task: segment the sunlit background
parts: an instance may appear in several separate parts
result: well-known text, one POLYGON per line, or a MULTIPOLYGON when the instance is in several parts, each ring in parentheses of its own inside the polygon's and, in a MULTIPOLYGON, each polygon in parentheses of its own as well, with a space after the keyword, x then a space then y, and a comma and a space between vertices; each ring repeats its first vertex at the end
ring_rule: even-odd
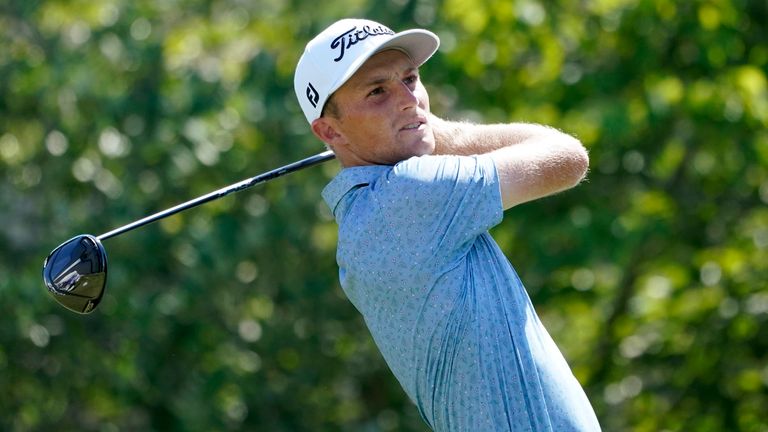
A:
POLYGON ((335 259, 336 226, 319 193, 339 168, 336 161, 303 171, 104 242, 110 259, 106 299, 92 315, 80 316, 63 309, 47 295, 40 276, 43 259, 57 245, 79 233, 99 234, 185 200, 323 150, 309 130, 293 94, 292 71, 306 41, 339 17, 375 18, 396 30, 425 26, 442 37, 440 52, 421 69, 435 113, 448 118, 487 122, 525 121, 546 123, 578 136, 591 152, 589 181, 574 190, 512 209, 493 233, 524 281, 540 315, 585 388, 606 431, 768 431, 768 2, 753 0, 674 1, 670 0, 391 0, 385 1, 1 0, 0 9, 0 351, 0 430, 324 431, 426 431, 424 424, 383 362, 362 321, 339 287, 335 259))

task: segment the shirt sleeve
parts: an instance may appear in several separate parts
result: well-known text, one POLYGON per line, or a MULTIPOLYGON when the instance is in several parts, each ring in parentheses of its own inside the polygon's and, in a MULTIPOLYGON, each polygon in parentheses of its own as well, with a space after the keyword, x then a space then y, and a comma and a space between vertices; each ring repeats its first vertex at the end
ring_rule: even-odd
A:
POLYGON ((416 243, 408 247, 416 251, 420 243, 425 249, 424 253, 433 255, 454 256, 463 249, 468 249, 477 237, 502 221, 503 213, 501 195, 497 172, 491 157, 486 155, 473 156, 425 156, 412 158, 399 163, 373 187, 378 189, 379 205, 386 207, 381 213, 386 219, 386 223, 398 227, 409 240, 416 243))

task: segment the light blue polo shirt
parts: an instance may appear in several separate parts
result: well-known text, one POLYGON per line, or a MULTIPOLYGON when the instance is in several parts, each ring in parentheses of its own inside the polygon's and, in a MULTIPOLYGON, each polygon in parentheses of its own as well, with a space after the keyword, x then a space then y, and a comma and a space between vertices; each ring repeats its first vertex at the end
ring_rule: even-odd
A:
POLYGON ((436 431, 600 431, 594 411, 558 348, 542 325, 517 274, 487 231, 502 220, 503 210, 496 170, 491 157, 421 156, 394 165, 344 168, 323 191, 323 196, 334 214, 339 226, 337 257, 341 286, 352 303, 360 311, 385 360, 430 427, 436 431))

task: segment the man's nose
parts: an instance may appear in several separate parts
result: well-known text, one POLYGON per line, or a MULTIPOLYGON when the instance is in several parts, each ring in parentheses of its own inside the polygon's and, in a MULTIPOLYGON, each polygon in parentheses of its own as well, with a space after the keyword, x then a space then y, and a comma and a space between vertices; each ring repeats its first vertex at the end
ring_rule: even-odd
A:
POLYGON ((417 92, 418 92, 418 88, 412 90, 405 82, 400 82, 400 84, 398 87, 398 92, 400 109, 404 110, 410 108, 418 106, 419 100, 417 92))

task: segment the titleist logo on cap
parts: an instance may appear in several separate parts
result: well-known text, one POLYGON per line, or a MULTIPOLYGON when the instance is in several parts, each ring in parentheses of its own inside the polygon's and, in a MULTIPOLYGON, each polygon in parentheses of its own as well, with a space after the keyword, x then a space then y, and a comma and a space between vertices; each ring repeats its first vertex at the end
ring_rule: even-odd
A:
POLYGON ((338 49, 339 55, 334 60, 334 62, 338 62, 345 56, 346 50, 361 41, 371 36, 390 35, 396 34, 388 28, 382 25, 375 27, 365 25, 359 31, 356 26, 336 37, 331 43, 330 47, 333 49, 338 49))

